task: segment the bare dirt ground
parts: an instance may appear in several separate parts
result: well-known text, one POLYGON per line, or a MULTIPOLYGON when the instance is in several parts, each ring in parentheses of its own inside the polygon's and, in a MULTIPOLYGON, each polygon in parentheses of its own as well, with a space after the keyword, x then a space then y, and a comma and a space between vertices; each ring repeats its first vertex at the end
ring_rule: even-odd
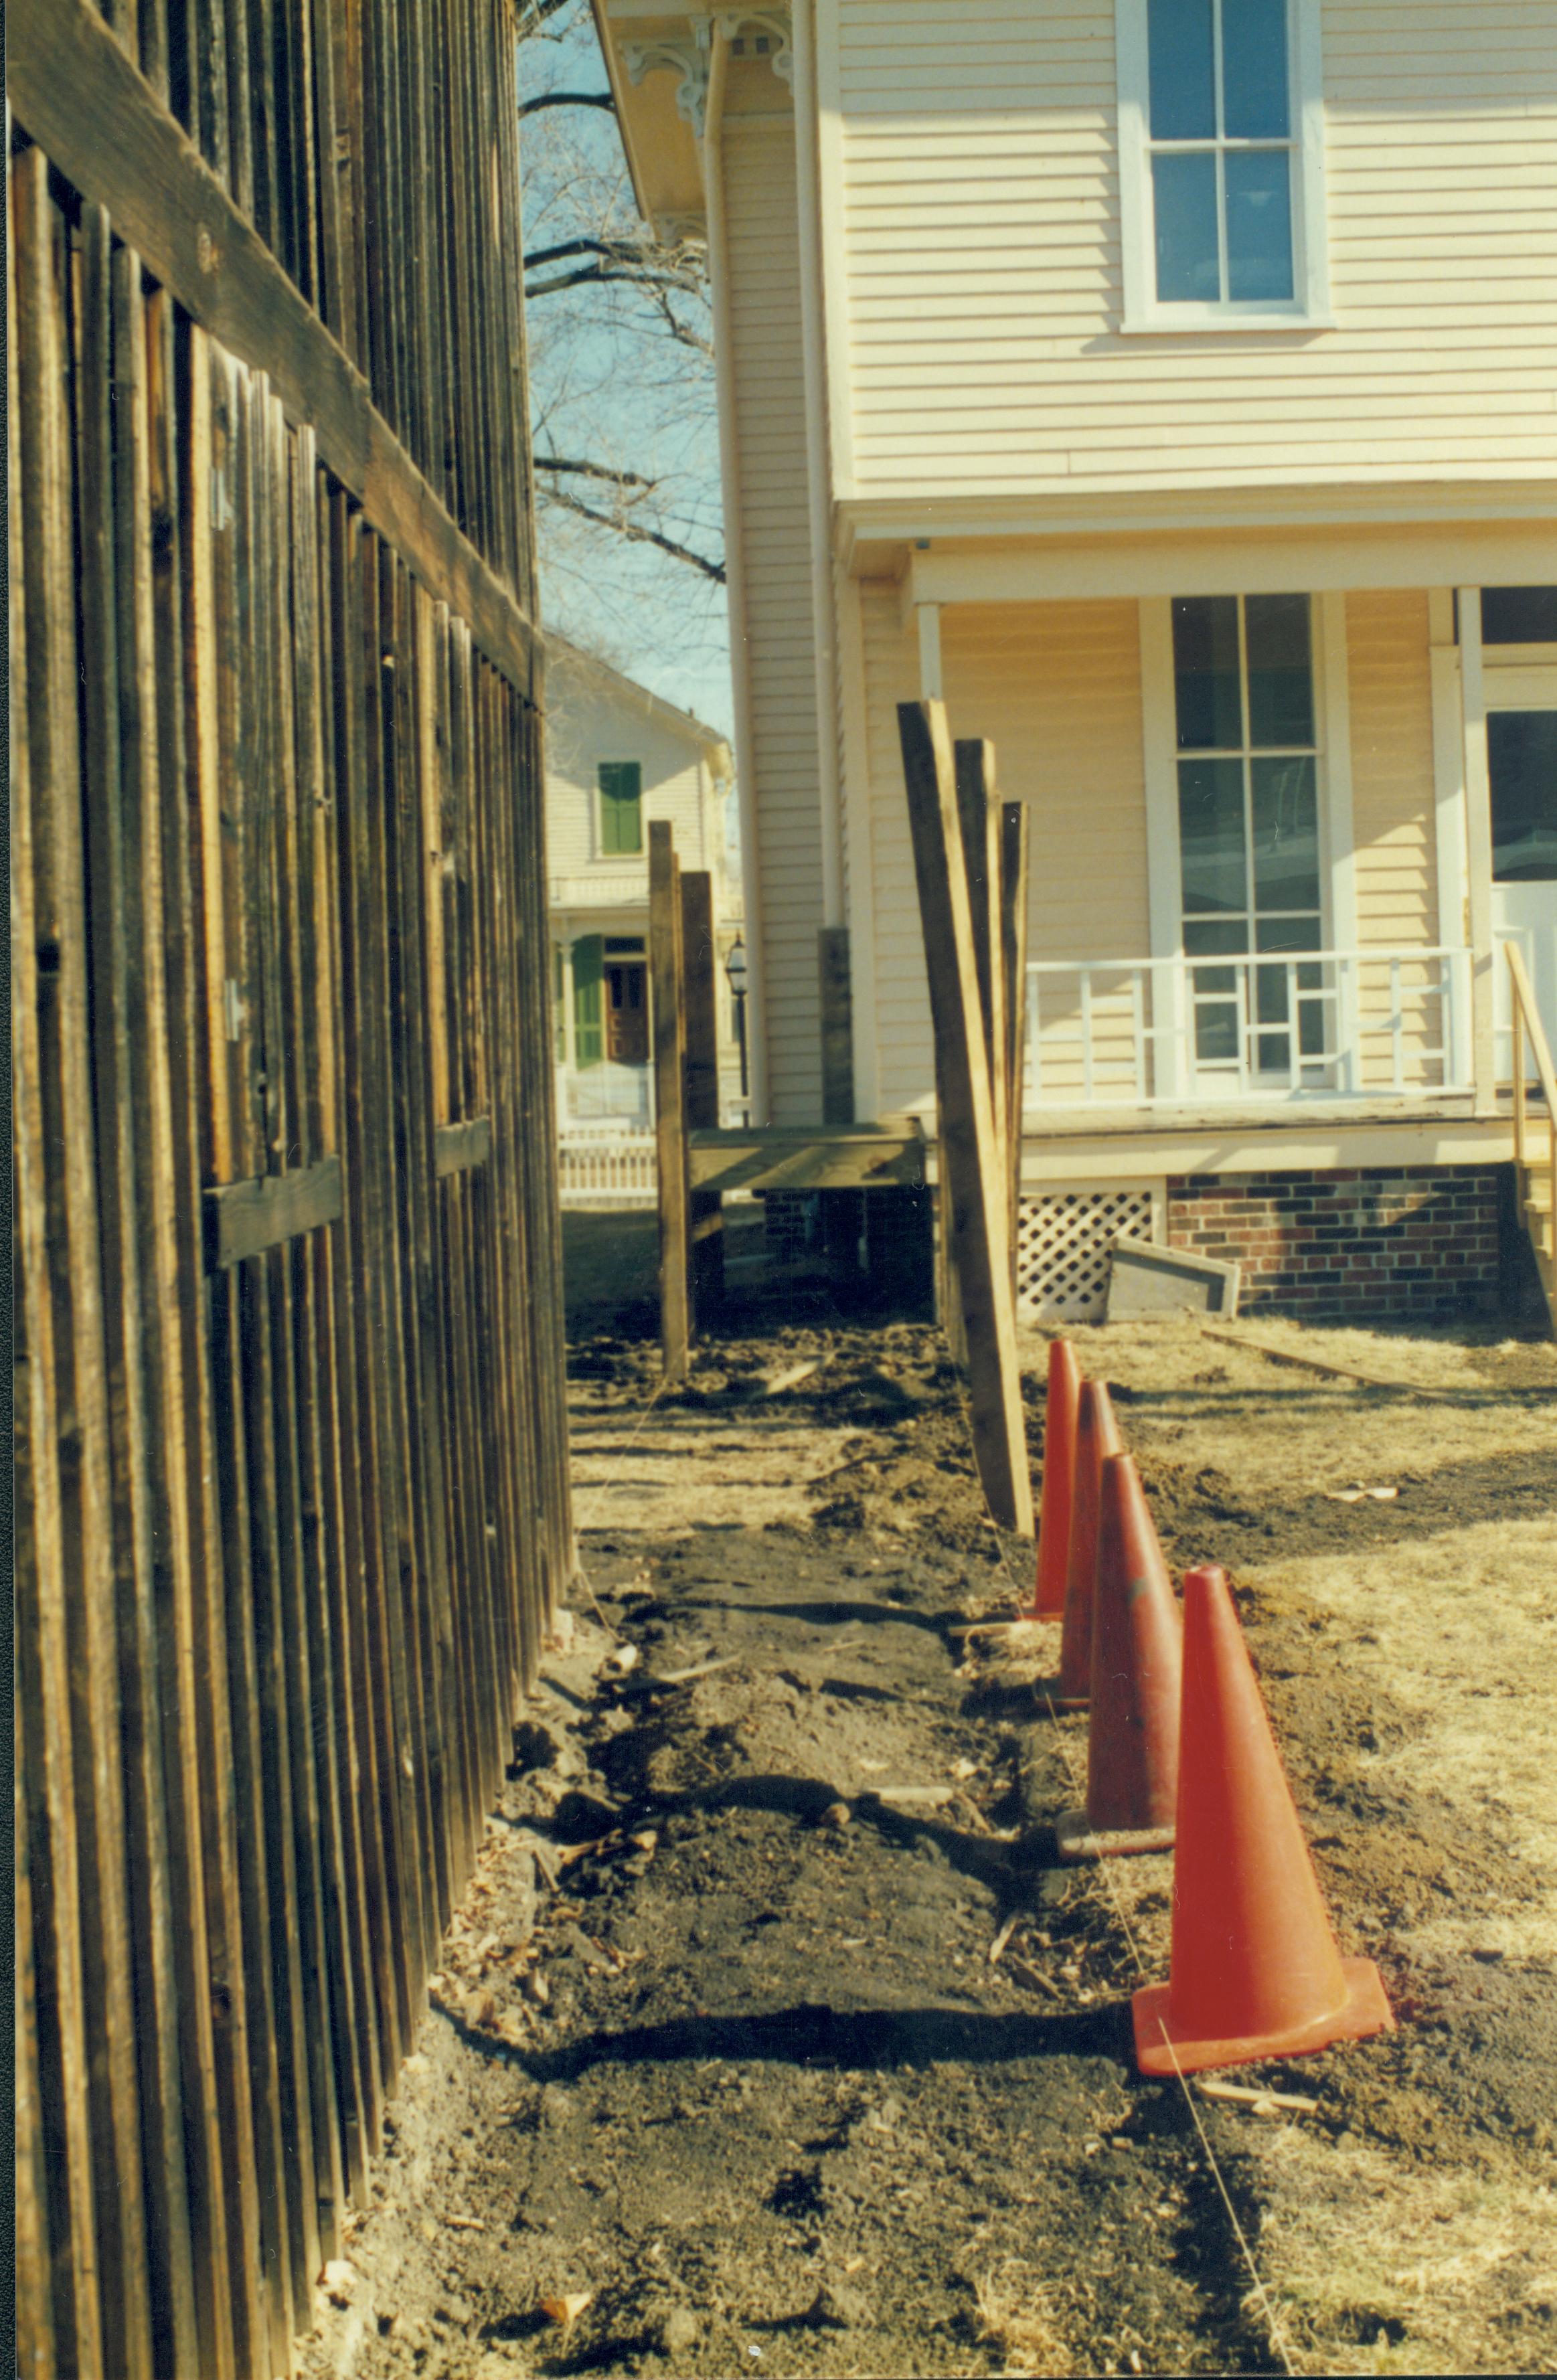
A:
MULTIPOLYGON (((1451 1393, 1436 1402, 1337 1384, 1170 1323, 1077 1334, 1086 1368, 1110 1378, 1173 1565, 1215 1557, 1229 1567, 1344 1950, 1378 1959, 1400 2019, 1393 2034, 1235 2078, 1304 2096, 1308 2111, 1260 2113, 1136 2076, 1129 2052, 1128 1990, 1167 1972, 1170 1859, 1059 1869, 1052 1828, 1085 1763, 1085 1718, 1050 1718, 1035 1684, 1056 1658, 1053 1628, 968 1644, 967 1621, 1013 1611, 1032 1552, 989 1525, 972 1475, 960 1390, 928 1327, 841 1330, 802 1285, 701 1353, 687 1389, 661 1394, 653 1347, 575 1310, 572 1402, 585 1588, 527 1722, 478 1878, 454 1926, 373 2189, 304 2361, 308 2380, 516 2380, 518 2374, 1482 2372, 1557 2370, 1557 2200, 1553 2196, 1557 1822, 1550 1755, 1557 1628, 1557 1350, 1531 1343, 1251 1328, 1247 1334, 1451 1393)), ((1034 1461, 1041 1462, 1041 1337, 1026 1342, 1034 1461)))

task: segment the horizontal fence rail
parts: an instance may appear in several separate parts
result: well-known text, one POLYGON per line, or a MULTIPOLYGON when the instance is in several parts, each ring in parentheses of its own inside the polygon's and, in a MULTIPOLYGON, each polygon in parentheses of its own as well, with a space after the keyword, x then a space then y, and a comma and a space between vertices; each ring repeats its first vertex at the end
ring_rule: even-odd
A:
POLYGON ((539 710, 535 705, 510 22, 499 0, 141 1, 101 19, 79 0, 16 0, 6 18, 13 123, 8 269, 17 1396, 18 2347, 28 2379, 267 2380, 289 2372, 420 2016, 443 1925, 470 1871, 556 1598, 571 1570, 539 710))
POLYGON ((1026 1111, 1077 1107, 1155 1108, 1184 1103, 1289 1101, 1298 1098, 1425 1100, 1467 1095, 1470 1086, 1470 951, 1431 947, 1087 961, 1036 961, 1027 966, 1026 1111))

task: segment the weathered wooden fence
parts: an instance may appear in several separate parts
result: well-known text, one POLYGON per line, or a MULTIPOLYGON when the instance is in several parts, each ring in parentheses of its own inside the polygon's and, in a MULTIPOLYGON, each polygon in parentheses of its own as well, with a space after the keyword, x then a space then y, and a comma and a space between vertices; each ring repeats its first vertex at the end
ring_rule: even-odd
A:
POLYGON ((533 583, 525 433, 511 31, 501 0, 10 0, 10 341, 17 1428, 18 2312, 22 2372, 256 2380, 287 2371, 409 2042, 443 1923, 467 1876, 572 1545, 566 1486, 533 583))

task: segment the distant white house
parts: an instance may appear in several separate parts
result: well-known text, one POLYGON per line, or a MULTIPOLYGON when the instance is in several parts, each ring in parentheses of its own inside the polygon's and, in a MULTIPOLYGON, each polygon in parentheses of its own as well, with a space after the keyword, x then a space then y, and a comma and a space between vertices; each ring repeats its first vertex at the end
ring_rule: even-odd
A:
MULTIPOLYGON (((651 1119, 648 862, 649 825, 669 820, 682 868, 711 873, 716 944, 722 1115, 735 1120, 742 1111, 741 1021, 730 975, 730 955, 741 942, 741 879, 727 844, 735 774, 729 746, 718 732, 553 634, 547 641, 546 793, 554 1046, 562 1127, 610 1121, 646 1129, 651 1119)), ((745 946, 735 959, 738 985, 745 946)))

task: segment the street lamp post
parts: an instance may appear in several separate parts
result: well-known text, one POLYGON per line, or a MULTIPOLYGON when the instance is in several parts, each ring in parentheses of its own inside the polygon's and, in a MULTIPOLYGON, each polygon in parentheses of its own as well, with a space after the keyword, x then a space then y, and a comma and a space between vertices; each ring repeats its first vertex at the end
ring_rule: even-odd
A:
POLYGON ((726 956, 725 970, 732 996, 735 1027, 740 1062, 740 1091, 743 1101, 748 1098, 748 1081, 746 1012, 748 961, 743 941, 738 936, 726 956))

